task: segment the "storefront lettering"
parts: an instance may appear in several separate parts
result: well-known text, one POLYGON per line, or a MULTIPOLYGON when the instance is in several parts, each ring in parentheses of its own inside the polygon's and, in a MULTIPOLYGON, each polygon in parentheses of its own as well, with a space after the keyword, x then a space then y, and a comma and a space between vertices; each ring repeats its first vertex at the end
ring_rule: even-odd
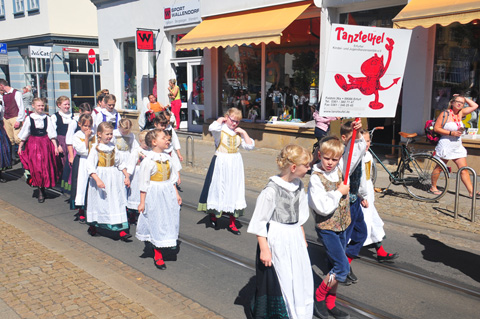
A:
POLYGON ((385 33, 382 33, 382 35, 377 35, 373 33, 370 33, 366 34, 361 31, 355 34, 350 34, 344 31, 345 29, 342 27, 338 27, 334 30, 337 32, 337 39, 338 41, 343 40, 345 40, 349 43, 358 42, 368 43, 366 42, 371 42, 372 45, 379 44, 384 42, 385 33))
POLYGON ((199 8, 187 10, 185 10, 185 6, 178 6, 180 7, 175 7, 171 8, 172 16, 173 17, 177 17, 181 16, 194 14, 199 12, 199 8))

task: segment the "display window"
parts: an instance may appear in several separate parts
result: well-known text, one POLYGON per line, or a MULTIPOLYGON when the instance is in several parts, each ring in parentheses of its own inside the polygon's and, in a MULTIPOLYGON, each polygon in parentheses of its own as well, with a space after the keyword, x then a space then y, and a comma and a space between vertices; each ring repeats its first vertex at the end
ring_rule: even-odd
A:
MULTIPOLYGON (((437 116, 444 109, 448 108, 449 101, 453 96, 453 94, 460 94, 470 98, 478 103, 480 87, 480 57, 479 53, 480 45, 480 24, 476 23, 462 24, 458 23, 454 23, 445 27, 437 25, 436 30, 435 52, 434 59, 432 103, 432 117, 437 116)), ((478 114, 476 110, 463 120, 464 123, 467 128, 478 128, 478 114)))
POLYGON ((266 92, 266 117, 277 116, 286 116, 304 121, 310 120, 312 115, 310 101, 316 102, 319 68, 318 61, 320 38, 319 40, 320 18, 310 18, 295 21, 284 30, 280 44, 271 43, 266 45, 266 54, 262 60, 262 45, 245 45, 223 48, 219 48, 219 76, 221 88, 221 93, 218 114, 223 114, 229 107, 235 107, 241 110, 244 118, 255 120, 260 118, 262 78, 262 63, 265 63, 265 81, 264 85, 266 92))
POLYGON ((120 47, 122 55, 124 76, 123 87, 122 94, 123 92, 123 109, 129 109, 136 110, 137 108, 136 101, 137 103, 137 96, 136 89, 137 85, 136 80, 136 49, 134 41, 129 41, 125 42, 121 42, 120 47))

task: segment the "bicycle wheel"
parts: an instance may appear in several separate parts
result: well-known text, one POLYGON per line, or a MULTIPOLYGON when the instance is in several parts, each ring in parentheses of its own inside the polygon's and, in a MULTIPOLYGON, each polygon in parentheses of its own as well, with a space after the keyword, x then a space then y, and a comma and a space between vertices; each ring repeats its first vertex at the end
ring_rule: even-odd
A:
POLYGON ((448 189, 448 172, 442 162, 430 155, 426 154, 413 154, 411 160, 403 164, 400 170, 400 178, 404 180, 403 188, 413 197, 421 201, 430 202, 438 200, 445 195, 448 189), (439 194, 435 194, 430 191, 433 177, 438 177, 437 183, 437 187, 440 192, 439 194))

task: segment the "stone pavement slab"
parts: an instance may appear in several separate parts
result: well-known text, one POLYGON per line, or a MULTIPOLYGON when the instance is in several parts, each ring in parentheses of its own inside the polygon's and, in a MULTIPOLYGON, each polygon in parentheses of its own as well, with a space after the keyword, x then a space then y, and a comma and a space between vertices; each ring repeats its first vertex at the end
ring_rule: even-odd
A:
POLYGON ((221 318, 221 317, 175 291, 78 239, 42 221, 4 201, 0 200, 0 283, 0 308, 1 318, 123 318, 221 318))

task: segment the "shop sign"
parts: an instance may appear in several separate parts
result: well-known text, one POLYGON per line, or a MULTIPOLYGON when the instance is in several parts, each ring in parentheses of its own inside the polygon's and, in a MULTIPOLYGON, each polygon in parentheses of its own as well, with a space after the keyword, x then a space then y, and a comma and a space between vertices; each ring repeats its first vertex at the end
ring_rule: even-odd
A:
POLYGON ((38 58, 49 59, 52 51, 52 47, 31 46, 28 46, 28 57, 33 58, 38 58))
POLYGON ((4 55, 8 54, 7 47, 7 43, 0 43, 0 54, 4 55))
POLYGON ((356 117, 395 117, 396 109, 400 92, 402 85, 411 36, 411 30, 333 24, 328 50, 327 61, 320 111, 320 115, 325 116, 356 117))
POLYGON ((137 30, 137 49, 140 50, 154 50, 154 36, 153 31, 149 30, 137 30))
POLYGON ((65 52, 79 52, 79 49, 77 48, 72 48, 64 47, 62 50, 65 52))
POLYGON ((175 3, 175 5, 170 7, 164 7, 164 27, 169 27, 188 24, 201 22, 200 7, 200 0, 193 0, 180 3, 175 3))

